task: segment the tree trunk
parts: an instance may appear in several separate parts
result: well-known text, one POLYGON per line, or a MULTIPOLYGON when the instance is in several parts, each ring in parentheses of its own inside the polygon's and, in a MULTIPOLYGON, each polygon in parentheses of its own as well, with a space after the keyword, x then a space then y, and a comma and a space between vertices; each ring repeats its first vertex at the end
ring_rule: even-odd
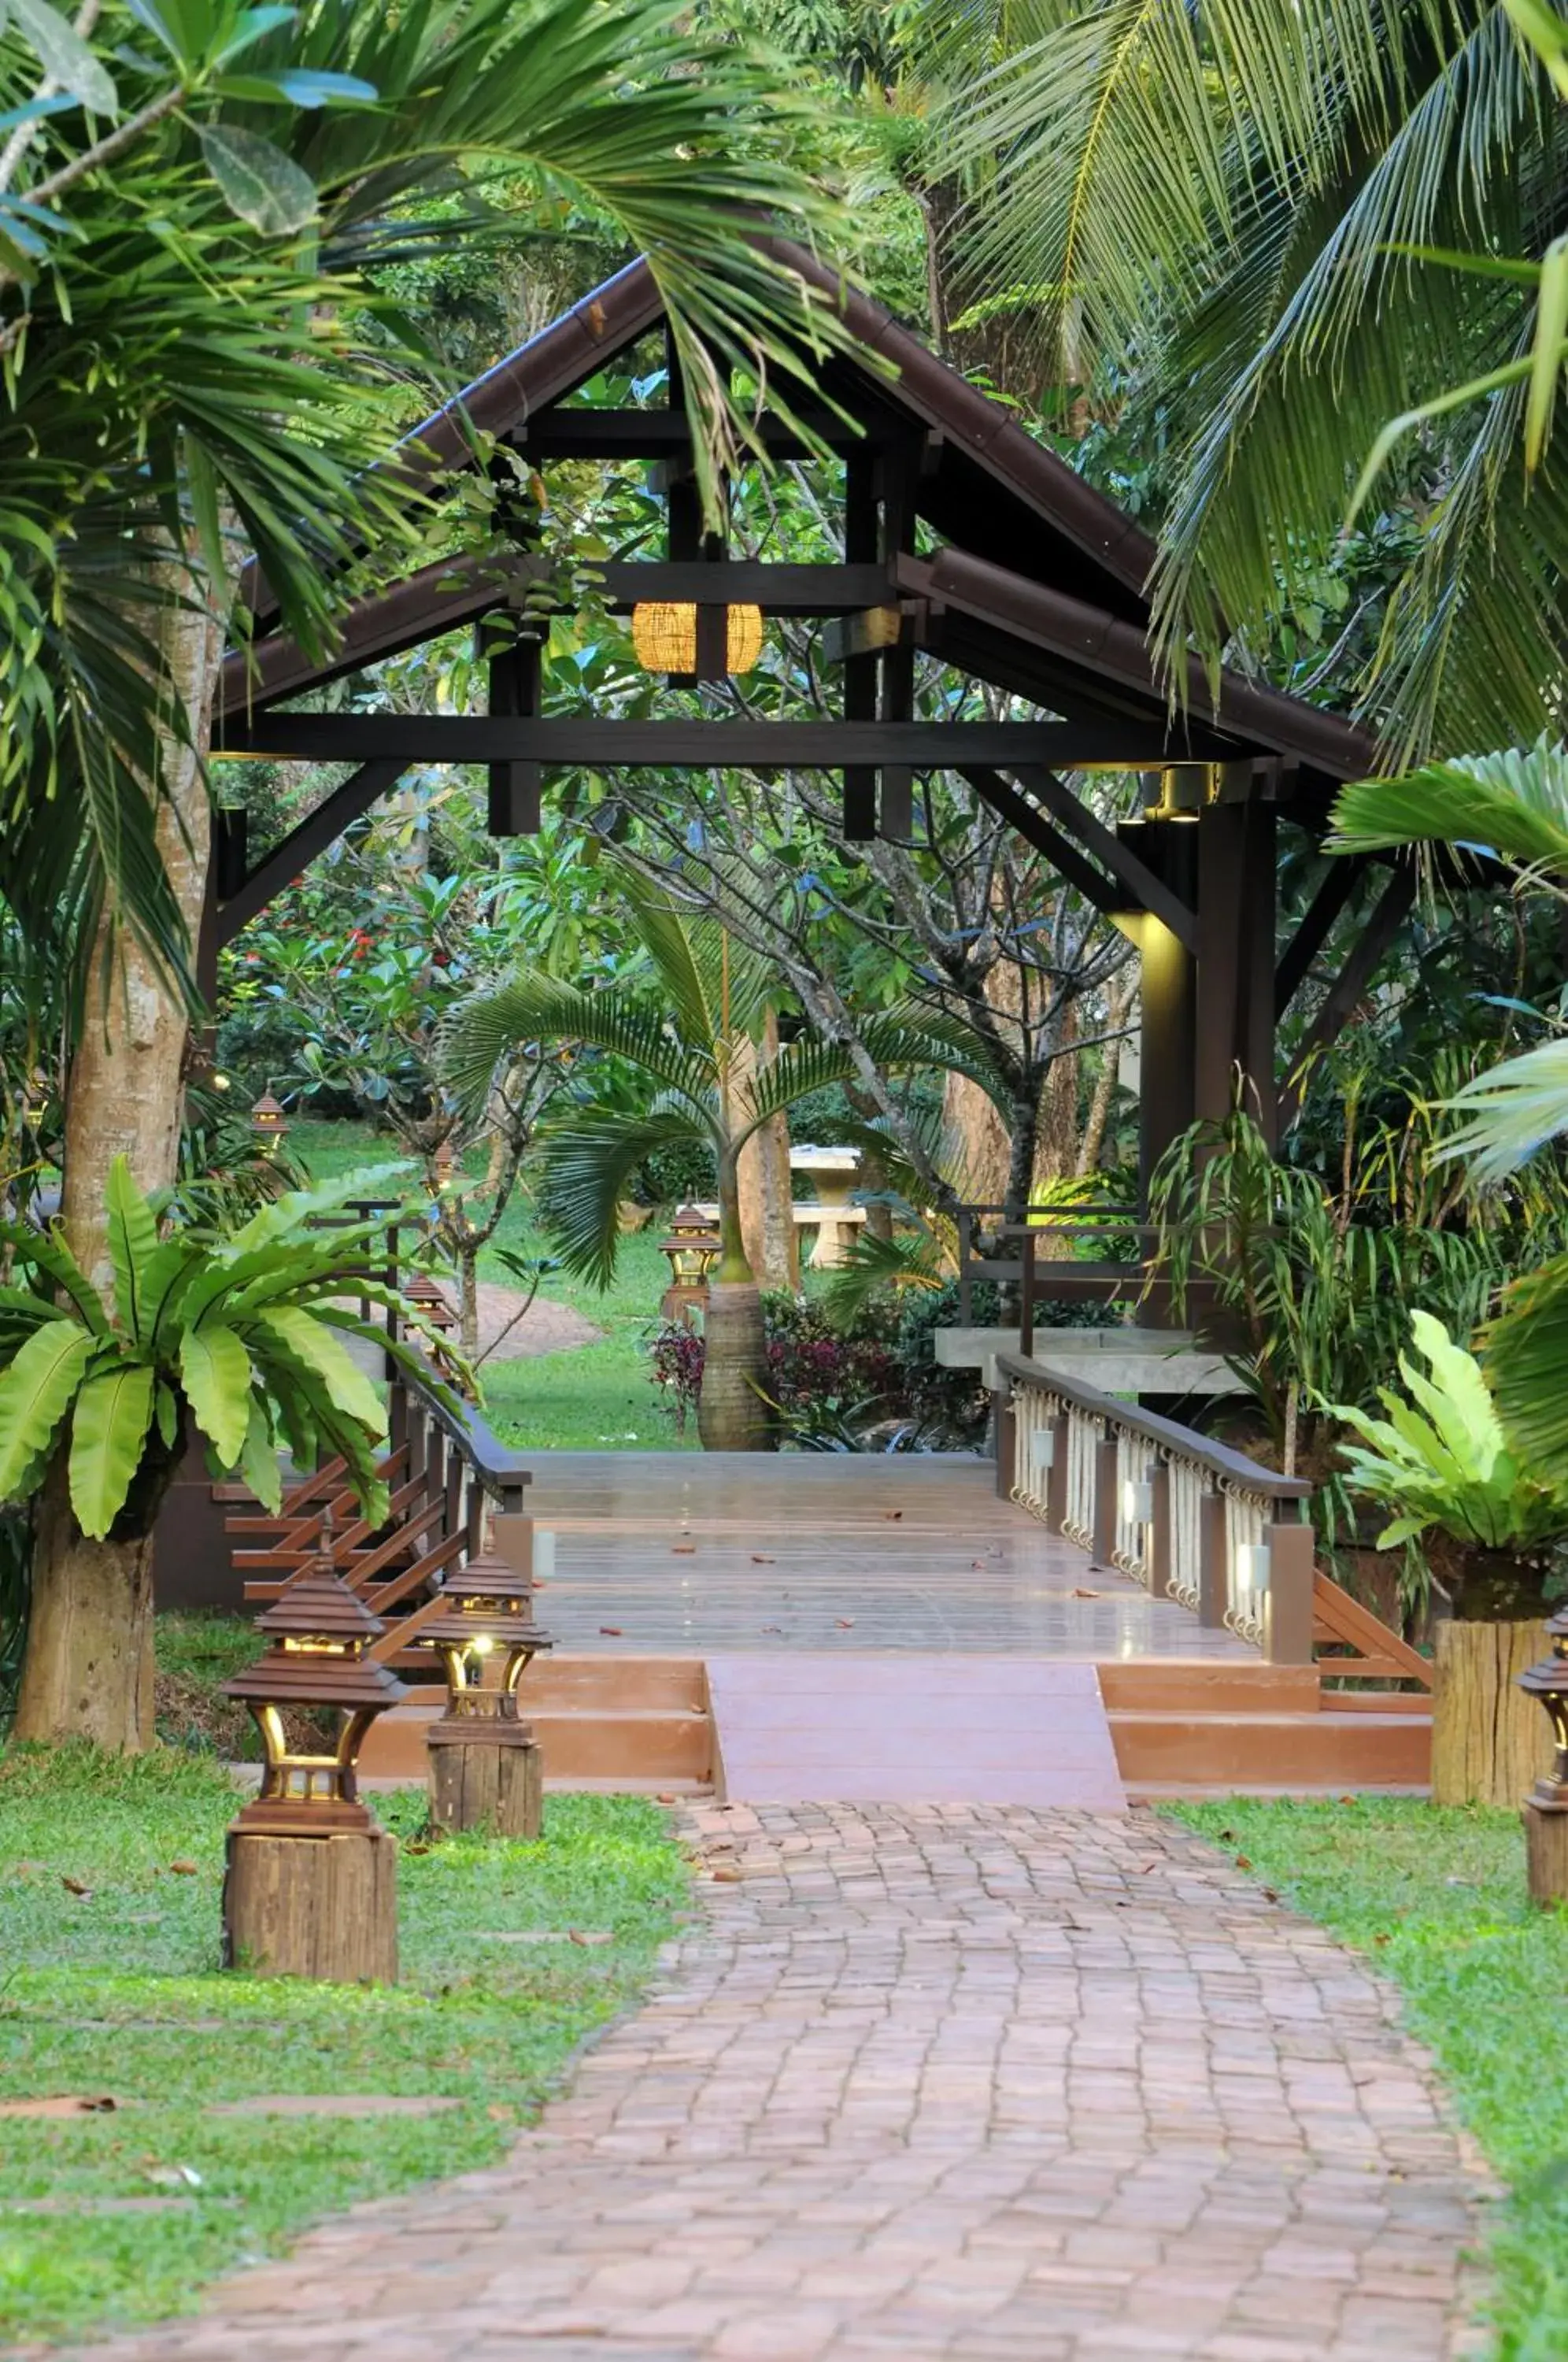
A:
POLYGON ((766 1351, 759 1290, 754 1281, 726 1281, 711 1279, 704 1319, 704 1361, 698 1410, 698 1429, 704 1449, 711 1451, 763 1451, 776 1448, 773 1417, 760 1390, 766 1384, 766 1351))
POLYGON ((944 1084, 943 1124, 944 1165, 953 1172, 962 1202, 999 1205, 1006 1198, 1012 1159, 1009 1131, 993 1099, 980 1086, 960 1074, 949 1071, 944 1084))
MULTIPOLYGON (((1077 1167, 1079 1176, 1088 1176, 1099 1170, 1115 1089, 1119 1079, 1120 1055, 1123 1043, 1114 1038, 1103 1043, 1100 1063, 1079 1148, 1077 1167)), ((1139 973, 1135 965, 1109 999, 1106 1031, 1114 1037, 1127 1024, 1139 991, 1139 973)))
POLYGON ((460 1290, 460 1321, 459 1331, 462 1355, 471 1363, 477 1357, 480 1344, 477 1271, 478 1249, 466 1247, 459 1250, 460 1290))
MULTIPOLYGON (((797 1238, 793 1222, 788 1119, 781 1111, 755 1131, 741 1150, 737 1161, 737 1179, 742 1231, 748 1263, 761 1287, 796 1292, 800 1284, 797 1238)), ((735 1042, 731 1087, 739 1094, 756 1071, 758 1052, 746 1037, 735 1042)), ((769 1059, 777 1056, 779 1045, 777 1018, 769 1011, 764 1050, 769 1059)))
MULTIPOLYGON (((188 1017, 177 990, 106 908, 94 947, 83 1033, 71 1065, 66 1103, 63 1224, 70 1247, 107 1301, 112 1296, 105 1198, 110 1162, 122 1153, 144 1192, 168 1186, 177 1175, 188 1017)), ((49 1741, 79 1736, 124 1751, 139 1750, 151 1740, 151 1536, 91 1542, 77 1529, 58 1470, 46 1488, 34 1554, 32 1614, 15 1728, 17 1738, 49 1741)), ((221 622, 204 607, 174 607, 163 613, 159 637, 167 700, 185 707, 193 746, 165 734, 161 751, 167 798, 157 817, 157 843, 193 944, 198 938, 206 896, 211 837, 210 805, 197 749, 206 747, 224 638, 221 622)), ((189 602, 193 590, 185 570, 171 568, 167 586, 189 602)))

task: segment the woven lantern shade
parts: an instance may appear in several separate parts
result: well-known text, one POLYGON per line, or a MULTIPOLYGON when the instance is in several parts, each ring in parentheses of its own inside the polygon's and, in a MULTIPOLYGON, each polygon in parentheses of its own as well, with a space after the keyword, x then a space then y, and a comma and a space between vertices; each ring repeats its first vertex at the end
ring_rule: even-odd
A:
MULTIPOLYGON (((639 663, 647 671, 679 675, 693 675, 697 668, 698 616, 694 602, 642 602, 634 607, 632 618, 633 645, 639 663)), ((762 611, 752 604, 727 607, 725 669, 733 676, 753 670, 763 650, 764 631, 762 611)))
POLYGON ((288 1584, 274 1605, 256 1621, 272 1643, 261 1660, 225 1684, 225 1694, 247 1704, 261 1737, 266 1760, 259 1795, 243 1808, 234 1827, 239 1832, 324 1837, 376 1827, 357 1795, 356 1763, 363 1739, 376 1716, 403 1698, 405 1686, 385 1665, 366 1653, 385 1628, 333 1567, 329 1524, 316 1561, 288 1584), (290 1705, 313 1709, 337 1709, 342 1717, 337 1744, 331 1755, 309 1753, 290 1748, 281 1709, 290 1705))

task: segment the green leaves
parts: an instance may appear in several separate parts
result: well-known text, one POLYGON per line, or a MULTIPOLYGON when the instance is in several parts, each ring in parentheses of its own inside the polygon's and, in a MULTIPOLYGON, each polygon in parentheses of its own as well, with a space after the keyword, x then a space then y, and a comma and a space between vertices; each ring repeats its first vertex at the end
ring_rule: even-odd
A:
POLYGON ((94 1352, 94 1339, 73 1320, 59 1318, 34 1330, 15 1352, 0 1376, 0 1500, 22 1497, 51 1447, 94 1352))
POLYGON ((132 1181, 127 1159, 121 1153, 113 1159, 105 1190, 107 1241, 113 1268, 116 1306, 119 1321, 131 1338, 140 1341, 144 1315, 143 1287, 159 1244, 156 1222, 147 1201, 132 1181))
POLYGON ((238 1462, 248 1434, 252 1408, 250 1356, 243 1341, 231 1330, 216 1323, 185 1330, 179 1342, 180 1376, 198 1425, 211 1441, 223 1465, 231 1469, 238 1462))
POLYGON ((1568 750, 1543 735, 1529 748, 1430 763, 1400 777, 1366 781, 1342 789, 1335 804, 1330 850, 1338 853, 1367 852, 1428 842, 1475 847, 1525 866, 1541 865, 1568 876, 1568 750))
POLYGON ((319 202, 316 188, 310 177, 271 141, 255 133, 210 124, 199 134, 202 152, 232 212, 265 237, 284 237, 299 233, 316 216, 319 202))
POLYGON ((122 1510, 142 1457, 154 1407, 155 1373, 149 1365, 127 1363, 88 1379, 81 1387, 72 1415, 68 1486, 73 1513, 84 1534, 94 1539, 105 1539, 122 1510))
POLYGON ((1568 1258, 1557 1258, 1515 1283, 1505 1295, 1502 1310, 1485 1337, 1486 1368, 1507 1433, 1535 1477, 1555 1493, 1568 1498, 1568 1258))
POLYGON ((0 28, 8 14, 34 50, 48 77, 93 112, 112 117, 118 105, 115 83, 94 51, 49 0, 6 0, 6 9, 0 12, 0 28))

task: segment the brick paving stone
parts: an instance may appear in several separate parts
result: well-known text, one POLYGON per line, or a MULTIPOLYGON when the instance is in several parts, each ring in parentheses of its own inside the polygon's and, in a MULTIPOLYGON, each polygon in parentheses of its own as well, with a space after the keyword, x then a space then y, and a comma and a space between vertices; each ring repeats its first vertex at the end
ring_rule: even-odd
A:
POLYGON ((742 1870, 738 1882, 701 1886, 704 1921, 672 1951, 648 2003, 581 2060, 574 2085, 495 2169, 364 2206, 305 2236, 293 2254, 216 2286, 202 2315, 92 2349, 77 2362, 403 2362, 436 2351, 448 2362, 1453 2362, 1474 2352, 1475 2249, 1489 2193, 1386 1987, 1318 1929, 1272 1904, 1221 1857, 1159 1820, 988 1806, 693 1807, 687 1834, 742 1870))

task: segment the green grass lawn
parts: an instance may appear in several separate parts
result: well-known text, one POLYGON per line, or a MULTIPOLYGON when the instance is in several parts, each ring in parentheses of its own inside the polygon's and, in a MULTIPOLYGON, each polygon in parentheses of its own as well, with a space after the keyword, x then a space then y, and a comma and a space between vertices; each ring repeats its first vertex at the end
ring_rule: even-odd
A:
POLYGON ((378 1798, 377 1809, 405 1842, 399 1866, 402 1983, 392 1989, 340 1988, 220 1973, 217 1967, 223 1835, 236 1793, 212 1760, 164 1751, 124 1765, 72 1749, 51 1757, 27 1750, 0 1759, 0 2099, 110 2094, 116 2109, 71 2120, 0 2120, 0 2343, 65 2335, 189 2309, 203 2283, 234 2264, 275 2255, 310 2221, 360 2200, 492 2162, 556 2083, 580 2041, 635 1997, 684 1901, 684 1869, 657 1806, 634 1799, 552 1797, 539 1844, 447 1839, 425 1852, 407 1850, 425 1815, 420 1791, 378 1798), (287 2093, 447 2094, 459 2104, 427 2117, 262 2117, 215 2114, 224 2101, 287 2093), (611 1931, 610 1944, 507 1943, 496 1937, 524 1929, 611 1931))
MULTIPOLYGON (((658 1302, 670 1275, 657 1242, 663 1231, 657 1224, 623 1239, 614 1286, 603 1292, 560 1271, 549 1275, 541 1292, 571 1307, 605 1333, 602 1341, 581 1349, 507 1363, 489 1362, 482 1370, 486 1416, 503 1440, 523 1447, 568 1450, 672 1450, 698 1448, 694 1422, 680 1436, 649 1377, 646 1347, 658 1324, 658 1302)), ((315 1179, 332 1178, 359 1165, 382 1163, 396 1157, 397 1142, 355 1123, 299 1121, 291 1127, 290 1144, 315 1179)), ((534 1223, 528 1199, 515 1194, 491 1246, 480 1255, 480 1276, 507 1286, 517 1284, 494 1253, 497 1247, 530 1258, 548 1254, 549 1246, 534 1223)), ((469 1159, 468 1171, 476 1183, 483 1174, 483 1157, 477 1153, 469 1159)))
POLYGON ((1236 1799, 1168 1808, 1200 1835, 1245 1860, 1253 1874, 1371 1959, 1402 1989, 1409 2029, 1434 2052, 1457 2105, 1511 2196, 1501 2213, 1492 2256, 1496 2362, 1560 2362, 1568 2352, 1568 2049, 1561 2040, 1568 1992, 1568 1915, 1537 1911, 1526 1899, 1523 1840, 1518 1815, 1507 1811, 1440 1809, 1417 1800, 1277 1803, 1236 1799))

